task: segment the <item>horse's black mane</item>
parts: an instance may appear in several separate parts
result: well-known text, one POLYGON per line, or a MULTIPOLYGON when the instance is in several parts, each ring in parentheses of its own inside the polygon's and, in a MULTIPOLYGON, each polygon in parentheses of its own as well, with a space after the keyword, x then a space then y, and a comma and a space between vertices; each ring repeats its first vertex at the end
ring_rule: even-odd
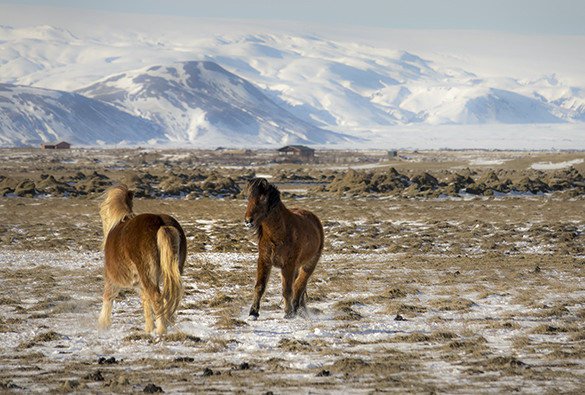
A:
MULTIPOLYGON (((266 215, 270 215, 279 205, 281 203, 280 192, 277 187, 269 183, 266 179, 262 178, 255 178, 249 181, 248 192, 249 190, 249 195, 254 197, 261 193, 263 193, 268 189, 268 197, 266 215)), ((261 238, 262 233, 261 221, 256 221, 254 224, 254 230, 258 238, 261 238)))
POLYGON ((271 184, 269 184, 269 186, 268 205, 267 203, 268 208, 267 212, 269 214, 275 210, 281 202, 280 193, 280 192, 277 187, 271 184))

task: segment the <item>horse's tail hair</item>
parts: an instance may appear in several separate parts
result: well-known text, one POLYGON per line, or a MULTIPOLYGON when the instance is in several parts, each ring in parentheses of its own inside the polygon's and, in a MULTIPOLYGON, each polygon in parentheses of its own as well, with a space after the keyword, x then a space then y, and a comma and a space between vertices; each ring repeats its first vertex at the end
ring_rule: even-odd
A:
POLYGON ((104 236, 102 247, 105 247, 106 240, 109 233, 112 229, 126 218, 131 218, 135 216, 133 212, 133 202, 134 192, 128 188, 126 184, 118 184, 108 188, 102 195, 103 201, 100 205, 100 216, 102 220, 104 236))
POLYGON ((163 316, 168 323, 172 324, 174 321, 173 316, 178 307, 183 295, 183 288, 179 266, 181 238, 179 230, 171 226, 162 226, 157 233, 157 241, 160 257, 160 263, 163 280, 163 290, 162 294, 163 300, 163 316))

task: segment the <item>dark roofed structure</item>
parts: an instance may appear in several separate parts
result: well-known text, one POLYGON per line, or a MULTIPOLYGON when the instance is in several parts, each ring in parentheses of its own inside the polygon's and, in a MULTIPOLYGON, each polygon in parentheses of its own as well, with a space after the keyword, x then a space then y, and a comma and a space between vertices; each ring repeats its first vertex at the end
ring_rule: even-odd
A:
POLYGON ((64 141, 58 141, 54 142, 49 142, 41 143, 42 149, 70 149, 71 145, 68 143, 64 141))
POLYGON ((291 145, 278 149, 279 155, 284 156, 288 156, 309 157, 313 157, 315 150, 309 147, 301 145, 291 145))

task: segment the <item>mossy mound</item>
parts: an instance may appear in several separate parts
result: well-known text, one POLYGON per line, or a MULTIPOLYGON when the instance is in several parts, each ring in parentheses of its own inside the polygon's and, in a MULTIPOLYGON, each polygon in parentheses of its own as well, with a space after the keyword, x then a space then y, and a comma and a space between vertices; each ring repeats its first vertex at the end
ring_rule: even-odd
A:
POLYGON ((445 180, 442 184, 445 185, 441 190, 441 193, 447 195, 447 196, 458 197, 461 190, 466 188, 468 184, 469 185, 474 183, 473 179, 468 175, 463 175, 456 173, 448 174, 445 180))
POLYGON ((433 176, 425 172, 420 172, 422 173, 417 173, 411 177, 410 181, 417 186, 419 190, 423 191, 431 189, 436 189, 439 184, 438 180, 433 176))
POLYGON ((235 197, 239 195, 242 191, 241 189, 231 177, 221 177, 214 174, 206 179, 202 185, 201 188, 205 196, 213 196, 220 197, 224 196, 229 197, 235 197))
POLYGON ((35 183, 31 180, 26 179, 19 183, 14 190, 14 195, 21 197, 33 197, 37 195, 38 195, 38 193, 35 187, 35 183))
POLYGON ((98 193, 102 193, 109 187, 114 183, 107 176, 97 173, 95 170, 90 176, 86 177, 86 179, 78 182, 75 187, 79 194, 84 195, 90 195, 98 193))
POLYGON ((13 193, 18 185, 18 183, 10 177, 5 177, 0 183, 0 196, 5 196, 10 193, 13 193))
POLYGON ((157 193, 151 185, 152 181, 156 178, 149 174, 145 174, 130 172, 122 180, 122 182, 127 185, 130 189, 134 191, 136 198, 150 197, 157 193))
POLYGON ((308 183, 317 181, 317 179, 308 174, 302 174, 296 171, 283 171, 278 174, 271 180, 272 182, 287 183, 296 183, 300 182, 304 183, 308 183))
POLYGON ((56 180, 53 175, 41 174, 41 180, 36 182, 35 185, 36 189, 39 193, 57 197, 61 196, 65 196, 77 192, 75 188, 64 182, 56 180))
POLYGON ((187 186, 184 178, 173 174, 166 177, 162 178, 159 185, 163 195, 180 196, 187 195, 190 191, 187 186))
POLYGON ((543 182, 539 179, 534 180, 527 176, 516 181, 513 185, 514 190, 521 192, 534 194, 545 193, 549 191, 549 188, 547 184, 543 182))
POLYGON ((339 194, 352 194, 373 193, 378 192, 377 188, 371 184, 371 174, 358 172, 350 168, 345 174, 339 176, 324 189, 328 192, 331 192, 339 194))
POLYGON ((372 182, 376 185, 377 190, 383 193, 391 192, 404 189, 408 187, 412 183, 408 177, 397 172, 395 168, 392 168, 385 172, 375 173, 372 178, 372 182))

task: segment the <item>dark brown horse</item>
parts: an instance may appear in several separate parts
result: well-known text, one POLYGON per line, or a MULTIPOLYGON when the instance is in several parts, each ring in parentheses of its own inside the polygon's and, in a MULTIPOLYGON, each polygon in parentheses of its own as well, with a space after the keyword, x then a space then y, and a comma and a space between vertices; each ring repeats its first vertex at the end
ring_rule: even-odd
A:
POLYGON ((125 185, 121 184, 109 188, 104 194, 105 199, 100 206, 100 215, 103 221, 105 261, 105 286, 102 309, 98 324, 101 329, 111 327, 111 314, 114 299, 122 287, 140 289, 146 324, 144 329, 148 332, 154 331, 153 312, 156 318, 157 334, 164 334, 167 330, 167 325, 173 322, 173 316, 180 302, 183 292, 181 277, 186 256, 186 238, 183 230, 176 220, 166 214, 147 214, 135 215, 132 210, 134 193, 125 185), (163 289, 161 294, 160 287, 161 280, 163 284, 163 289))
POLYGON ((259 316, 260 301, 265 291, 272 267, 281 269, 283 296, 285 304, 285 318, 292 318, 298 313, 302 315, 307 315, 306 299, 306 285, 320 258, 324 245, 324 233, 322 225, 317 216, 307 210, 297 209, 287 209, 281 201, 278 189, 263 178, 256 178, 248 181, 248 205, 245 217, 246 224, 254 229, 258 238, 258 247, 259 253, 256 279, 253 302, 250 311, 250 318, 255 319, 259 316))

